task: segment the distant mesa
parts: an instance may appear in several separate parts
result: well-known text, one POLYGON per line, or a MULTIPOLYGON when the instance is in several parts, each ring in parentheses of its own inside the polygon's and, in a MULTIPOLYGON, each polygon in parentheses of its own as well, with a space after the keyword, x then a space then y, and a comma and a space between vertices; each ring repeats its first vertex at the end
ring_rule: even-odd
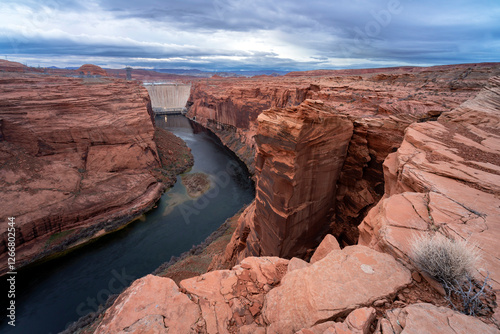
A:
POLYGON ((24 72, 27 68, 28 67, 18 62, 14 62, 5 60, 0 60, 0 71, 11 72, 24 72))
POLYGON ((108 73, 102 68, 96 65, 90 64, 85 64, 76 70, 79 73, 81 73, 93 75, 108 76, 108 73))

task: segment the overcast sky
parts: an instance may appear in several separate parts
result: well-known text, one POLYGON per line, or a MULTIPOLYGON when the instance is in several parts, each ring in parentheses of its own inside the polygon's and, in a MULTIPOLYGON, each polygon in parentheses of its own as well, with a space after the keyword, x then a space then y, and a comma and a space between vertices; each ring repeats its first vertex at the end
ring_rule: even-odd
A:
POLYGON ((154 68, 189 68, 205 70, 252 70, 259 69, 294 70, 378 67, 408 65, 428 65, 500 61, 500 0, 463 1, 417 0, 189 0, 176 1, 146 0, 0 0, 0 58, 22 62, 32 66, 79 66, 85 63, 93 63, 104 67, 119 68, 126 66, 154 68))

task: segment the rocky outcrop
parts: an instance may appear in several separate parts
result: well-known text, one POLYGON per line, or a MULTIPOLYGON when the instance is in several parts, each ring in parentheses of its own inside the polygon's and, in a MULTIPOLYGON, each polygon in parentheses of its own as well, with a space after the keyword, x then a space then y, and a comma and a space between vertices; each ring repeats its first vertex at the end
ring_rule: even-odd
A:
MULTIPOLYGON (((209 128, 255 172, 256 162, 253 158, 257 149, 258 115, 264 110, 275 107, 281 109, 298 105, 307 99, 322 100, 325 106, 346 117, 353 123, 353 131, 343 166, 337 184, 335 205, 332 209, 329 231, 337 237, 342 246, 356 243, 358 238, 358 226, 371 208, 376 204, 384 194, 383 163, 387 156, 398 149, 403 139, 405 129, 412 123, 434 120, 442 113, 457 107, 466 100, 473 97, 490 76, 500 73, 498 64, 473 64, 426 68, 400 68, 389 71, 385 70, 346 70, 342 72, 330 71, 281 77, 207 79, 194 84, 190 101, 191 105, 188 115, 209 128)), ((245 248, 248 244, 245 237, 250 231, 244 228, 239 231, 238 248, 245 248)), ((262 231, 261 235, 274 232, 262 231)))
POLYGON ((500 77, 494 77, 484 89, 474 98, 464 103, 459 107, 440 116, 437 122, 415 123, 406 130, 405 139, 397 152, 390 154, 384 163, 385 181, 385 195, 378 205, 371 210, 360 226, 360 243, 391 254, 411 264, 410 241, 417 235, 438 233, 450 238, 467 240, 481 251, 482 260, 477 267, 477 278, 482 279, 488 275, 496 292, 500 287, 500 254, 497 242, 500 232, 500 137, 497 132, 500 121, 500 77))
POLYGON ((239 327, 264 327, 261 311, 264 302, 265 294, 278 284, 286 272, 288 260, 270 257, 262 258, 247 258, 239 265, 230 270, 222 270, 210 272, 200 276, 181 281, 180 288, 171 279, 158 277, 150 275, 136 281, 120 295, 111 308, 107 310, 95 334, 128 333, 134 328, 133 333, 145 333, 139 330, 158 328, 158 333, 235 333, 239 327), (135 330, 144 324, 145 328, 135 330))
POLYGON ((293 333, 301 329, 346 315, 352 310, 364 305, 368 305, 379 298, 393 294, 399 289, 411 283, 411 276, 409 271, 399 264, 389 255, 376 252, 366 247, 360 246, 351 246, 340 250, 330 252, 325 258, 306 268, 293 271, 287 274, 283 279, 281 285, 268 293, 262 314, 270 325, 266 333, 293 333))
POLYGON ((352 124, 345 116, 339 115, 319 101, 306 100, 301 106, 282 109, 271 109, 263 112, 258 118, 259 126, 256 138, 257 145, 256 168, 256 199, 250 214, 245 214, 240 218, 239 225, 227 250, 228 257, 242 259, 247 256, 266 255, 270 256, 291 257, 298 254, 305 254, 308 249, 317 243, 317 237, 323 233, 332 214, 331 209, 335 204, 335 195, 336 185, 352 133, 352 124))
POLYGON ((392 257, 363 246, 350 246, 340 250, 333 250, 316 263, 290 270, 293 261, 273 257, 247 258, 230 270, 219 270, 181 281, 179 287, 171 279, 149 275, 136 281, 124 291, 107 311, 96 327, 95 334, 120 333, 247 333, 268 334, 272 333, 327 334, 408 333, 499 333, 496 328, 477 319, 446 308, 424 303, 411 304, 404 307, 389 308, 382 312, 371 306, 379 300, 394 299, 412 280, 410 272, 392 257))
POLYGON ((108 73, 102 68, 96 65, 90 64, 84 64, 77 69, 76 72, 80 74, 98 76, 108 76, 108 73))
POLYGON ((6 264, 7 228, 7 217, 16 217, 16 248, 17 266, 47 254, 64 236, 73 238, 80 233, 87 237, 108 231, 132 219, 154 204, 164 190, 164 185, 158 182, 152 171, 161 167, 156 145, 153 140, 154 130, 146 107, 149 100, 146 90, 136 83, 104 78, 76 78, 28 73, 22 74, 0 73, 0 117, 2 121, 2 140, 0 144, 0 178, 2 186, 0 193, 0 247, 2 270, 6 264))
POLYGON ((24 72, 28 69, 27 66, 24 65, 20 63, 16 62, 9 61, 0 59, 0 71, 5 72, 24 72))
POLYGON ((309 266, 291 271, 286 271, 289 261, 275 257, 247 258, 230 270, 219 270, 181 281, 179 288, 170 278, 162 278, 149 275, 136 281, 126 289, 106 312, 95 333, 142 333, 148 330, 155 330, 159 333, 175 332, 183 333, 291 333, 304 329, 303 333, 308 333, 326 325, 311 329, 307 328, 324 322, 333 327, 346 328, 363 332, 374 321, 374 309, 361 307, 379 298, 389 296, 411 281, 410 273, 390 256, 361 246, 354 246, 341 250, 334 250, 323 259, 309 266), (336 323, 332 320, 349 314, 344 323, 336 323))
POLYGON ((169 331, 175 333, 196 333, 196 325, 200 316, 198 306, 194 304, 186 294, 181 293, 174 281, 151 275, 145 277, 135 281, 131 286, 122 293, 111 308, 107 311, 104 319, 94 333, 110 334, 127 333, 166 333, 169 331))

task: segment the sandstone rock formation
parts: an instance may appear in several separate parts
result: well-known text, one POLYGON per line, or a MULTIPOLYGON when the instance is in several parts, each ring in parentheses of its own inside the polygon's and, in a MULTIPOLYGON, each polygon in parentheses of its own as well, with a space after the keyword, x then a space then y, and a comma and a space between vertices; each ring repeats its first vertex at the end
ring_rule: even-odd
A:
MULTIPOLYGON (((441 113, 451 110, 475 95, 491 75, 500 74, 499 64, 471 64, 424 68, 398 68, 391 70, 363 70, 329 71, 318 73, 296 73, 290 76, 273 78, 265 77, 242 79, 213 79, 200 81, 194 84, 190 101, 191 105, 188 115, 215 132, 227 146, 237 153, 251 170, 255 168, 254 153, 257 149, 257 117, 264 110, 271 108, 285 108, 300 104, 307 99, 322 100, 325 106, 334 109, 336 113, 346 115, 353 124, 353 132, 337 185, 335 205, 332 209, 332 218, 330 230, 343 246, 357 242, 358 233, 357 227, 371 207, 377 203, 384 193, 383 163, 388 154, 395 151, 401 144, 405 130, 411 123, 436 119, 441 113)), ((245 236, 249 234, 249 229, 240 229, 236 247, 240 249, 249 246, 245 236)), ((228 250, 228 256, 234 261, 236 252, 228 250)), ((260 231, 259 236, 276 232, 260 231)), ((262 193, 272 192, 272 189, 261 189, 262 193)), ((255 208, 250 208, 247 214, 251 215, 255 208)), ((275 248, 282 241, 277 238, 275 248)), ((247 254, 258 254, 258 251, 247 254)))
POLYGON ((85 75, 93 75, 104 76, 108 76, 107 72, 99 66, 91 64, 84 64, 75 71, 80 74, 82 73, 85 75))
POLYGON ((69 238, 82 234, 87 237, 116 228, 116 224, 127 222, 154 204, 164 190, 164 186, 151 172, 160 167, 156 144, 153 140, 154 130, 147 107, 149 100, 146 90, 136 83, 104 78, 75 78, 59 76, 41 75, 29 72, 23 74, 0 73, 0 112, 2 139, 0 143, 0 180, 2 187, 0 194, 0 255, 2 272, 6 265, 7 217, 16 217, 17 266, 42 256, 56 246, 53 241, 63 235, 69 238))
MULTIPOLYGON (((384 164, 385 178, 385 195, 378 205, 371 210, 360 226, 360 243, 391 254, 411 264, 411 240, 417 235, 439 233, 449 238, 466 240, 479 249, 482 259, 476 267, 476 279, 483 281, 487 276, 497 296, 500 288, 500 254, 497 242, 500 231, 500 187, 500 137, 497 132, 500 121, 500 77, 494 77, 484 89, 474 98, 464 103, 459 107, 442 115, 437 121, 410 125, 406 132, 405 139, 398 151, 388 156, 384 164)), ((500 321, 500 312, 497 306, 495 317, 500 321)))
POLYGON ((0 71, 5 72, 23 72, 27 70, 27 66, 24 65, 20 63, 16 62, 9 61, 0 59, 0 71))
POLYGON ((500 232, 500 186, 500 136, 496 133, 500 122, 500 77, 491 78, 489 85, 473 99, 466 102, 456 109, 441 116, 437 122, 430 122, 413 124, 407 129, 404 141, 396 153, 389 155, 384 164, 385 178, 385 197, 368 215, 360 226, 360 243, 389 253, 410 263, 410 243, 414 235, 440 233, 448 237, 465 239, 478 247, 482 254, 482 261, 477 269, 484 278, 488 272, 496 289, 500 288, 500 255, 496 240, 500 232))
POLYGON ((134 282, 114 303, 106 312, 95 333, 141 333, 149 331, 160 333, 174 332, 179 333, 290 333, 315 325, 317 321, 350 314, 344 323, 328 322, 329 326, 344 327, 365 332, 364 328, 369 327, 374 318, 373 308, 363 308, 350 312, 361 305, 368 305, 374 300, 394 293, 411 280, 409 272, 387 255, 361 246, 354 246, 341 250, 332 251, 327 257, 308 267, 287 272, 288 260, 273 257, 247 258, 231 270, 219 270, 181 281, 180 288, 170 279, 149 275, 134 282), (351 287, 361 282, 365 285, 354 293, 351 287), (307 284, 306 289, 296 289, 298 284, 307 284))
POLYGON ((335 188, 352 133, 352 124, 346 117, 335 113, 318 101, 307 100, 299 106, 282 109, 270 109, 263 112, 258 118, 259 126, 256 138, 257 145, 256 168, 256 196, 254 214, 243 216, 228 248, 228 253, 232 253, 240 260, 247 256, 270 255, 288 258, 298 254, 305 254, 307 249, 315 245, 317 236, 327 227, 335 203, 335 188), (243 251, 240 246, 246 243, 246 247, 243 251))
POLYGON ((180 283, 180 290, 172 279, 157 277, 150 275, 136 281, 126 290, 120 296, 106 313, 95 333, 99 334, 124 333, 143 333, 147 330, 154 330, 158 329, 157 333, 234 333, 241 327, 259 327, 263 329, 265 325, 261 315, 261 311, 265 295, 272 287, 279 283, 286 271, 288 261, 280 258, 265 257, 261 258, 247 258, 239 265, 230 270, 222 270, 207 273, 198 277, 184 280, 180 283))
POLYGON ((115 302, 112 308, 107 311, 104 319, 95 332, 105 334, 132 333, 166 333, 170 331, 172 333, 195 333, 196 325, 200 316, 198 306, 190 300, 186 294, 181 293, 177 285, 172 280, 151 275, 149 275, 136 281, 126 290, 125 290, 115 302))
POLYGON ((351 246, 340 250, 330 252, 326 257, 306 268, 290 272, 283 279, 281 285, 268 293, 263 311, 264 317, 269 324, 268 333, 293 333, 299 330, 346 314, 351 310, 370 304, 381 297, 393 294, 398 290, 411 282, 411 273, 397 262, 390 255, 379 253, 363 246, 351 246))
POLYGON ((339 250, 341 249, 335 237, 330 234, 327 234, 315 251, 310 260, 310 263, 314 263, 322 259, 328 255, 331 251, 335 250, 339 250))

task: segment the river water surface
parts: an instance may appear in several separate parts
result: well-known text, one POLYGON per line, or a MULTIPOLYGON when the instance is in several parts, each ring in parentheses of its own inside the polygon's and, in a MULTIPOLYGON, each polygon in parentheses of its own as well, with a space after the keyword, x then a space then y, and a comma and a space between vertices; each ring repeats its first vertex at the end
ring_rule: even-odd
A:
MULTIPOLYGON (((84 315, 97 310, 98 305, 104 303, 110 294, 119 293, 134 280, 150 273, 173 256, 177 256, 201 242, 244 205, 251 202, 254 196, 253 186, 246 171, 241 168, 239 162, 211 135, 204 132, 194 133, 187 119, 182 116, 170 116, 167 123, 163 117, 156 119, 157 126, 166 128, 184 140, 191 149, 194 157, 194 165, 190 173, 201 172, 209 175, 212 185, 209 191, 196 200, 189 198, 179 176, 176 185, 163 195, 157 207, 137 221, 119 231, 103 237, 60 258, 38 266, 18 271, 16 279, 16 327, 9 326, 3 310, 0 328, 0 333, 38 334, 59 333, 71 323, 84 315)), ((4 286, 6 277, 2 277, 2 293, 8 293, 4 286)))

